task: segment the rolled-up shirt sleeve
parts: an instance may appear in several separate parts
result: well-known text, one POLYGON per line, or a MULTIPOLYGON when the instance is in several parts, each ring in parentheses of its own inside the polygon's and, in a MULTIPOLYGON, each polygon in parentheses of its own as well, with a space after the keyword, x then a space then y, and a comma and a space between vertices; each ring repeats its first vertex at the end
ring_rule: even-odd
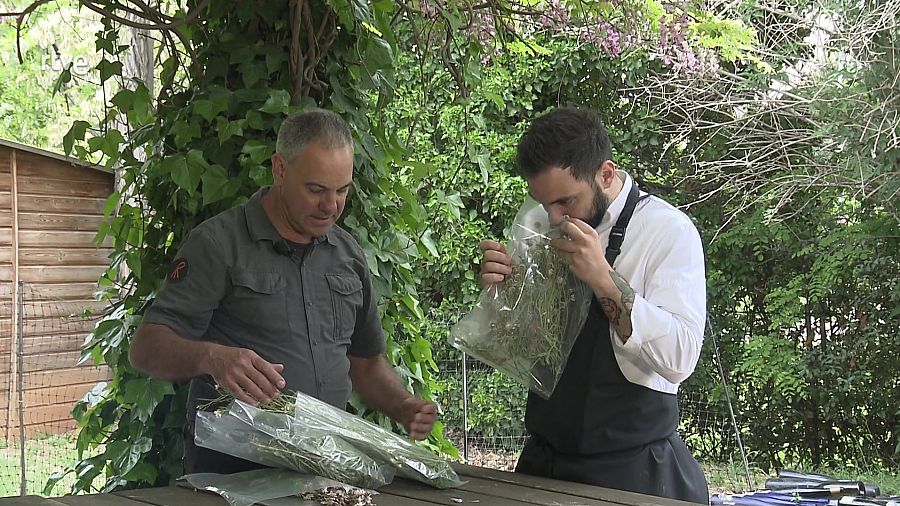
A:
POLYGON ((203 338, 208 328, 212 315, 224 297, 227 289, 227 269, 222 258, 222 249, 206 227, 199 227, 190 232, 177 254, 168 272, 164 283, 153 303, 145 312, 143 323, 165 325, 183 338, 195 340, 203 338))
POLYGON ((637 291, 631 315, 632 335, 624 344, 617 336, 612 344, 627 354, 634 356, 643 364, 673 384, 682 383, 693 371, 699 358, 702 345, 706 314, 706 288, 704 258, 700 236, 691 222, 686 218, 665 230, 660 230, 654 245, 656 250, 649 255, 645 270, 643 287, 632 286, 637 291))

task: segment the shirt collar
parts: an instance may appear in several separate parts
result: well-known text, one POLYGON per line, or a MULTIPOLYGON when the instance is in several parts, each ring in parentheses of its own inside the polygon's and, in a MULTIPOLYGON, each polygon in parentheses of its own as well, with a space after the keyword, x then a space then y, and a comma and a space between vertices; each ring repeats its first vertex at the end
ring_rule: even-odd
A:
POLYGON ((623 180, 623 187, 617 196, 610 204, 599 225, 596 229, 598 233, 612 228, 613 224, 617 221, 623 210, 628 196, 634 183, 630 175, 621 170, 616 171, 618 177, 623 180))
MULTIPOLYGON (((270 190, 271 186, 264 186, 259 189, 248 201, 245 205, 245 214, 247 226, 250 236, 254 241, 267 240, 274 242, 280 241, 283 239, 269 218, 264 209, 262 203, 262 197, 270 190)), ((326 242, 330 244, 335 244, 334 226, 323 236, 314 237, 312 242, 315 244, 326 242)))

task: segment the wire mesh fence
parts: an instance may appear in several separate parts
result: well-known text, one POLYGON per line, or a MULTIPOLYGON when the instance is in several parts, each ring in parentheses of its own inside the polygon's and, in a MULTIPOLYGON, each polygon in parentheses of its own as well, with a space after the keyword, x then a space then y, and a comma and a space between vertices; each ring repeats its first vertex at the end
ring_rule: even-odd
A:
MULTIPOLYGON (((448 436, 456 445, 465 461, 471 464, 503 470, 513 470, 528 435, 524 425, 524 411, 527 389, 513 382, 476 360, 456 351, 452 351, 437 361, 440 370, 437 400, 441 406, 448 436)), ((731 420, 723 414, 722 406, 701 394, 681 393, 679 397, 680 417, 679 433, 698 460, 716 462, 734 461, 736 453, 735 433, 731 420)), ((740 465, 734 465, 735 471, 739 473, 740 465)), ((740 482, 740 476, 734 478, 740 482)))
MULTIPOLYGON (((21 281, 16 289, 7 285, 0 301, 0 415, 3 419, 4 428, 0 445, 0 496, 40 494, 52 473, 75 462, 77 455, 75 448, 75 422, 71 414, 73 406, 100 382, 108 378, 107 369, 93 366, 91 362, 79 364, 81 345, 95 323, 95 318, 84 313, 95 302, 84 300, 84 290, 58 285, 27 284, 21 281)), ((55 495, 66 493, 69 483, 61 482, 50 492, 55 495)))

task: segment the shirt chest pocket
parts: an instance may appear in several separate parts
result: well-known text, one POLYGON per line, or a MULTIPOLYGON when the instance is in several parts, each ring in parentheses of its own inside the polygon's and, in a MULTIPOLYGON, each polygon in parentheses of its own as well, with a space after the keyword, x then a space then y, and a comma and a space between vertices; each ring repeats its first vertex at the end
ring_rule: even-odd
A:
POLYGON ((335 340, 339 342, 349 342, 355 328, 358 314, 362 307, 363 299, 362 281, 354 276, 346 275, 326 274, 326 279, 330 290, 332 302, 333 321, 334 325, 333 330, 335 340))
POLYGON ((287 327, 285 291, 286 282, 280 273, 267 271, 252 271, 240 269, 234 269, 231 274, 231 279, 233 290, 229 303, 231 313, 244 322, 268 326, 287 327))

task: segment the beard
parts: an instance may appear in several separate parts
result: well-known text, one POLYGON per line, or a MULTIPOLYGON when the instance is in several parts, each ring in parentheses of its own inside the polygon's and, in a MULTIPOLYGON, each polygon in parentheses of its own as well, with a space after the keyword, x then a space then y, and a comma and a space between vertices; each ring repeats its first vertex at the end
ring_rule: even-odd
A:
POLYGON ((585 222, 595 229, 599 226, 611 203, 608 197, 596 184, 592 182, 592 188, 594 192, 592 200, 591 209, 589 215, 589 219, 585 222))

